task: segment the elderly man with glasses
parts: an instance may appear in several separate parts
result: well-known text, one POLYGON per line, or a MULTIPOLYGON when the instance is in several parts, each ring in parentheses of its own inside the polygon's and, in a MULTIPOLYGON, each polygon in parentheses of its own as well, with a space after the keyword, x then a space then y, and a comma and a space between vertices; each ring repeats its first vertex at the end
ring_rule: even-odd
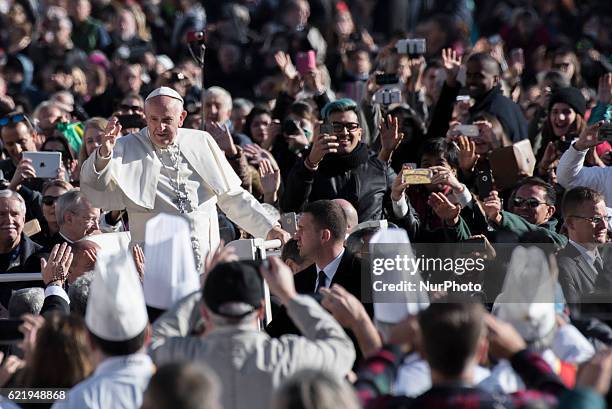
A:
POLYGON ((484 200, 484 210, 490 224, 497 230, 510 231, 520 237, 526 233, 536 231, 542 233, 550 238, 559 249, 567 244, 567 238, 557 232, 557 220, 553 217, 556 210, 556 192, 553 186, 538 177, 529 177, 520 181, 511 196, 508 211, 502 209, 502 204, 497 192, 493 191, 489 197, 484 200))
POLYGON ((384 219, 384 209, 387 214, 392 214, 392 208, 383 209, 383 203, 392 203, 389 199, 393 181, 396 176, 389 163, 392 154, 403 136, 398 130, 398 119, 388 119, 381 127, 381 149, 378 154, 370 151, 362 141, 362 128, 358 118, 357 104, 349 99, 341 99, 328 103, 321 112, 328 130, 323 126, 319 135, 315 136, 309 153, 294 165, 288 176, 284 194, 281 199, 280 205, 284 212, 300 212, 306 204, 317 200, 342 198, 351 203, 357 210, 359 222, 384 219))

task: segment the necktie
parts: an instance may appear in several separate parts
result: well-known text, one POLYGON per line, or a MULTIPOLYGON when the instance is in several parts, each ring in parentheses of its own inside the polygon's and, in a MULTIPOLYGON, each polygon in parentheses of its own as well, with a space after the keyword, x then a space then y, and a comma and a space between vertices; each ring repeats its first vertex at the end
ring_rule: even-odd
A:
POLYGON ((323 287, 326 287, 326 280, 327 278, 323 270, 320 270, 318 274, 317 284, 315 289, 315 293, 318 293, 319 289, 323 287))
POLYGON ((602 261, 601 257, 597 256, 594 262, 594 266, 596 271, 597 271, 598 275, 600 274, 604 274, 603 262, 602 261))

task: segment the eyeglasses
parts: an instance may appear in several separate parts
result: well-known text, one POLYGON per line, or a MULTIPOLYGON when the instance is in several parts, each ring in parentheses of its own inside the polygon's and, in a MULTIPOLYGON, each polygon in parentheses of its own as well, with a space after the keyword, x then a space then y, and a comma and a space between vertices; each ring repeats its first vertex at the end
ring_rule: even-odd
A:
POLYGON ((345 123, 333 122, 332 125, 334 133, 339 133, 343 131, 345 129, 349 132, 353 132, 360 128, 360 124, 352 122, 345 123))
POLYGON ((120 106, 119 104, 119 109, 125 111, 131 110, 136 111, 142 111, 142 107, 133 105, 121 104, 120 106))
POLYGON ((533 209, 537 207, 542 204, 548 204, 544 202, 540 202, 536 199, 532 198, 527 199, 519 198, 515 198, 511 201, 515 207, 521 207, 526 206, 533 209))
POLYGON ((566 216, 568 217, 572 217, 581 219, 589 221, 590 223, 594 225, 598 225, 603 222, 604 222, 609 225, 612 220, 612 216, 604 216, 596 215, 592 217, 586 217, 574 215, 566 216))
POLYGON ((51 206, 54 204, 59 197, 60 196, 52 196, 46 195, 42 197, 42 202, 44 205, 51 206))

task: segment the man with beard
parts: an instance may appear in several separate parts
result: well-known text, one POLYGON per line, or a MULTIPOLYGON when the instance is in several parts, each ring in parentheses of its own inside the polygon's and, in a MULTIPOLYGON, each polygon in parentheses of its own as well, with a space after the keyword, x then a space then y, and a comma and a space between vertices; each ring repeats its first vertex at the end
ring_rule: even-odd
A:
POLYGON ((496 116, 500 121, 509 138, 514 142, 527 138, 527 122, 518 105, 503 95, 500 83, 500 76, 501 76, 499 64, 493 57, 485 53, 478 53, 471 56, 468 60, 466 66, 466 87, 470 95, 475 101, 474 105, 470 108, 470 117, 480 112, 486 112, 496 116))
POLYGON ((547 236, 560 248, 565 247, 567 240, 565 236, 556 232, 557 220, 552 216, 555 214, 556 192, 553 186, 538 177, 529 177, 520 181, 517 187, 512 194, 509 206, 509 211, 502 210, 502 205, 497 192, 493 191, 489 197, 484 200, 484 207, 487 218, 492 226, 496 227, 496 230, 506 230, 514 233, 519 237, 528 232, 537 231, 547 236))
MULTIPOLYGON (((367 145, 361 142, 362 130, 355 102, 349 99, 341 99, 328 103, 322 110, 322 116, 327 124, 332 125, 333 134, 321 134, 315 137, 309 153, 295 164, 288 176, 285 191, 280 202, 281 209, 286 212, 300 212, 306 204, 317 200, 341 198, 351 203, 357 210, 360 222, 371 220, 380 220, 383 216, 383 201, 390 203, 389 197, 395 174, 389 164, 390 157, 403 136, 398 130, 398 119, 392 119, 381 126, 381 149, 378 155, 369 151, 367 145)), ((387 213, 391 214, 392 210, 387 208, 387 213)))
MULTIPOLYGON (((528 137, 528 124, 519 106, 503 95, 500 83, 501 75, 499 63, 487 53, 477 53, 470 56, 465 65, 466 69, 466 76, 465 87, 475 103, 469 109, 470 120, 477 114, 485 112, 497 117, 502 125, 507 136, 514 142, 519 141, 528 137)), ((434 110, 428 131, 428 135, 442 135, 446 133, 456 99, 462 87, 457 80, 457 76, 461 67, 461 61, 454 51, 447 49, 442 52, 443 63, 447 76, 436 106, 434 110)))

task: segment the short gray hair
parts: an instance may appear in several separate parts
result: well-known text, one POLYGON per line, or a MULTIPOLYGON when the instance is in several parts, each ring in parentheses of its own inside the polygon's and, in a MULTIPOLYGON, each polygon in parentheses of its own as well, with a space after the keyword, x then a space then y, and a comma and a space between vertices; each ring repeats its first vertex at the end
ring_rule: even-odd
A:
POLYGON ((228 91, 221 87, 217 86, 212 86, 205 91, 204 98, 204 102, 211 97, 216 96, 222 99, 223 104, 227 111, 232 111, 232 99, 231 95, 228 91))
POLYGON ((244 109, 249 111, 250 112, 254 106, 253 102, 244 98, 238 98, 233 100, 232 107, 233 111, 235 109, 244 109))
POLYGON ((64 224, 64 216, 66 212, 75 212, 80 209, 87 205, 92 206, 90 202, 84 194, 78 189, 73 189, 66 192, 58 198, 55 206, 56 218, 58 225, 61 226, 64 224))
POLYGON ((23 213, 25 214, 26 210, 26 205, 24 200, 22 196, 18 193, 12 190, 8 189, 2 189, 4 190, 0 190, 0 199, 10 199, 18 201, 20 203, 20 207, 23 213))
POLYGON ((86 310, 90 287, 92 281, 94 276, 93 272, 87 272, 76 279, 69 287, 67 292, 70 302, 70 311, 84 318, 86 310))
POLYGON ((10 318, 18 318, 25 314, 31 314, 36 315, 40 314, 44 301, 44 290, 39 287, 33 287, 31 288, 26 288, 17 290, 13 292, 8 304, 8 309, 10 318))

